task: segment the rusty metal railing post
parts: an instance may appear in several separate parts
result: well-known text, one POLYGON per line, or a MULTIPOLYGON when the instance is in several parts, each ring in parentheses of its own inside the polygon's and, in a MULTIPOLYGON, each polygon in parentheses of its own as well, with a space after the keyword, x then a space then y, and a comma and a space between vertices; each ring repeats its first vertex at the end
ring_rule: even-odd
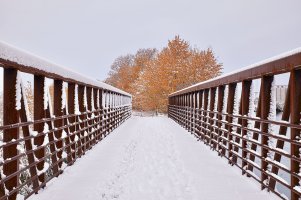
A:
MULTIPOLYGON (((36 120, 41 119, 45 117, 44 104, 45 91, 44 86, 45 88, 45 77, 35 75, 34 78, 34 120, 36 120)), ((38 171, 42 171, 44 167, 44 160, 41 160, 45 155, 45 149, 46 148, 42 147, 44 140, 45 135, 41 135, 39 136, 34 138, 34 145, 36 145, 35 154, 36 158, 38 159, 37 168, 38 171)), ((44 124, 42 123, 37 123, 39 124, 34 124, 34 130, 38 132, 38 133, 42 133, 44 128, 44 124)), ((43 183, 45 180, 45 175, 46 174, 43 173, 39 174, 39 181, 43 183)))
POLYGON ((80 120, 80 121, 79 125, 78 130, 81 130, 79 135, 80 147, 79 145, 80 151, 80 156, 85 154, 86 150, 86 143, 85 130, 81 129, 86 126, 85 117, 85 115, 83 114, 86 110, 85 109, 84 100, 85 90, 85 86, 81 85, 79 85, 78 88, 78 98, 79 110, 81 113, 81 114, 78 119, 80 120))
POLYGON ((217 115, 218 123, 218 136, 217 140, 218 150, 218 154, 221 155, 222 149, 220 143, 222 143, 222 139, 219 138, 222 136, 221 126, 222 128, 222 121, 221 123, 222 117, 222 112, 224 100, 224 94, 225 86, 223 85, 218 87, 218 103, 217 107, 218 117, 217 115))
MULTIPOLYGON (((59 80, 54 80, 54 94, 56 94, 54 97, 54 101, 53 108, 55 117, 56 116, 61 116, 63 115, 62 102, 63 85, 63 81, 59 80)), ((63 163, 62 159, 63 147, 62 133, 62 130, 58 130, 54 132, 54 135, 56 139, 56 144, 57 152, 58 162, 59 170, 62 166, 62 162, 63 163)), ((62 127, 63 125, 63 120, 61 119, 54 121, 54 126, 57 127, 62 127)))
MULTIPOLYGON (((242 111, 241 115, 243 116, 247 116, 249 112, 250 101, 250 97, 251 87, 252 81, 248 81, 243 81, 242 84, 242 94, 241 98, 242 106, 242 111)), ((247 156, 247 150, 246 152, 247 144, 247 140, 246 142, 247 134, 247 130, 243 129, 241 130, 242 132, 242 174, 244 174, 246 169, 245 168, 247 165, 247 160, 246 162, 247 156)), ((242 128, 247 128, 248 126, 248 121, 247 119, 243 119, 242 122, 242 128)))
POLYGON ((196 135, 196 129, 197 125, 196 127, 197 121, 197 117, 198 107, 197 102, 198 104, 197 99, 198 92, 194 92, 194 114, 193 112, 194 118, 194 124, 193 129, 194 127, 193 132, 193 134, 196 135))
MULTIPOLYGON (((293 124, 300 124, 301 100, 300 102, 301 96, 301 70, 294 70, 291 72, 290 97, 290 104, 291 118, 290 123, 293 124)), ((300 146, 292 143, 290 145, 290 155, 294 157, 292 158, 290 159, 291 171, 291 182, 290 184, 292 188, 291 193, 291 200, 295 200, 299 199, 300 196, 294 192, 296 186, 300 187, 299 183, 299 179, 295 176, 293 175, 300 173, 300 163, 298 162, 294 159, 293 158, 300 158, 300 146)), ((295 140, 300 139, 300 130, 294 129, 296 128, 291 128, 291 134, 290 138, 291 140, 295 140)))
MULTIPOLYGON (((226 120, 228 123, 228 125, 226 127, 228 134, 228 151, 229 163, 232 164, 232 160, 233 156, 232 149, 233 145, 232 144, 233 139, 232 134, 232 125, 233 117, 227 115, 226 120)), ((228 95, 227 106, 227 113, 231 115, 233 114, 234 105, 235 97, 235 92, 237 84, 235 82, 234 84, 230 84, 228 89, 229 89, 228 95)))
POLYGON ((209 121, 210 126, 209 131, 210 129, 209 138, 209 144, 211 148, 215 149, 216 147, 214 143, 212 142, 214 138, 215 137, 213 132, 214 132, 213 128, 212 126, 214 122, 213 117, 215 114, 211 112, 214 112, 215 97, 216 93, 216 88, 210 88, 210 105, 209 112, 210 110, 209 116, 210 120, 209 121))
MULTIPOLYGON (((18 123, 19 117, 16 107, 16 98, 17 92, 16 94, 17 73, 18 73, 16 69, 4 69, 4 77, 3 110, 3 124, 8 125, 18 123)), ((3 165, 3 172, 6 177, 13 174, 17 172, 19 168, 19 159, 14 159, 3 165)), ((19 128, 15 128, 13 129, 3 130, 3 142, 11 142, 15 140, 19 139, 19 128)), ((18 155, 17 144, 11 144, 13 145, 3 147, 3 156, 4 160, 8 160, 13 158, 18 155)), ((4 186, 10 193, 16 188, 19 183, 19 174, 13 175, 13 177, 6 181, 4 186)), ((11 194, 8 199, 12 200, 16 199, 17 191, 11 194)))
POLYGON ((207 124, 209 120, 208 119, 208 114, 209 114, 208 112, 209 108, 208 107, 209 103, 208 99, 209 95, 209 89, 206 89, 204 92, 204 104, 203 119, 204 123, 202 125, 202 138, 201 138, 205 144, 208 144, 209 141, 207 137, 207 124))
MULTIPOLYGON (((269 114, 270 112, 271 92, 271 88, 274 77, 272 76, 265 76, 262 78, 261 85, 261 97, 262 95, 261 102, 262 107, 261 112, 261 119, 268 119, 269 114)), ((268 155, 268 149, 265 147, 268 146, 268 142, 269 138, 265 135, 262 135, 261 138, 261 170, 262 168, 261 175, 261 180, 263 184, 262 187, 263 190, 265 187, 265 182, 269 180, 265 172, 267 169, 268 162, 267 164, 266 159, 268 155)), ((264 133, 268 133, 268 124, 266 123, 262 123, 261 126, 261 131, 264 133)))
MULTIPOLYGON (((86 101, 87 105, 86 110, 89 112, 93 111, 92 110, 92 88, 90 87, 86 87, 86 97, 87 103, 86 101)), ((92 124, 93 126, 91 118, 92 117, 92 113, 88 113, 90 114, 87 114, 85 118, 87 121, 87 125, 89 128, 87 130, 88 133, 92 132, 92 124)), ((86 138, 87 142, 86 147, 88 149, 90 149, 92 145, 91 135, 89 134, 87 134, 86 138)))
POLYGON ((198 132, 198 137, 201 138, 202 136, 201 131, 202 133, 202 127, 203 119, 202 114, 203 116, 203 109, 202 111, 203 105, 203 91, 201 91, 203 90, 199 91, 199 113, 198 111, 199 116, 198 127, 199 125, 198 132))
MULTIPOLYGON (((75 114, 75 84, 73 83, 68 83, 68 110, 69 114, 75 114)), ((70 137, 70 142, 74 144, 71 145, 71 148, 72 162, 74 162, 76 158, 76 150, 75 135, 77 134, 72 134, 70 137)), ((71 133, 73 133, 76 131, 76 127, 77 126, 73 125, 69 128, 71 133)), ((76 122, 76 117, 72 117, 70 118, 69 119, 69 123, 73 124, 74 123, 76 122)))

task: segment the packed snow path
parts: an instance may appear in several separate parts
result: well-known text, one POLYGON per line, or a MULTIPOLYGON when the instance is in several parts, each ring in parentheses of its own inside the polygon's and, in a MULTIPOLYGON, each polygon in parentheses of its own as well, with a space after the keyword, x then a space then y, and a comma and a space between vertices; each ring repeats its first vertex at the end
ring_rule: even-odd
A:
POLYGON ((45 189, 40 191, 38 195, 34 195, 29 199, 49 200, 47 199, 60 200, 64 200, 68 199, 77 200, 109 200, 113 199, 128 200, 201 200, 208 200, 221 199, 225 200, 242 199, 248 199, 252 200, 257 199, 277 199, 273 194, 260 190, 259 184, 246 177, 241 175, 241 171, 234 167, 230 167, 225 159, 219 157, 205 145, 178 125, 173 121, 165 117, 132 117, 108 136, 85 155, 76 162, 73 166, 66 169, 61 177, 50 182, 45 189))

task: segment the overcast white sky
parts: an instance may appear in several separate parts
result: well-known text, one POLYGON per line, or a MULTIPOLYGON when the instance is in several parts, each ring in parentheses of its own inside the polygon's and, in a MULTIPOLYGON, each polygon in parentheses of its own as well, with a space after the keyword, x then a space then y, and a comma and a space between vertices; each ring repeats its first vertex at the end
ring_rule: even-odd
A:
POLYGON ((168 39, 171 39, 178 34, 193 45, 202 48, 212 47, 218 58, 224 65, 224 72, 228 72, 292 49, 301 46, 301 0, 295 0, 165 0, 83 0, 0 0, 0 40, 4 41, 43 57, 56 63, 61 64, 94 78, 104 80, 114 59, 120 55, 134 53, 140 48, 156 48, 160 49, 167 44, 168 39))

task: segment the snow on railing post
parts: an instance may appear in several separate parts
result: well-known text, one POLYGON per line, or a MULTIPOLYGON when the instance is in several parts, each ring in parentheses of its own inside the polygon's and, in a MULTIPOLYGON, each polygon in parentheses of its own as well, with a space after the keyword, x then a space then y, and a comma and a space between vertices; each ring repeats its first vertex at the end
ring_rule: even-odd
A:
POLYGON ((183 121, 184 113, 184 96, 182 95, 180 95, 180 100, 181 102, 180 107, 181 105, 180 114, 181 120, 180 124, 183 128, 184 126, 184 119, 183 121))
POLYGON ((188 93, 187 96, 187 100, 186 104, 187 108, 186 110, 187 114, 187 123, 186 121, 187 126, 187 130, 189 131, 191 130, 190 127, 191 121, 190 117, 191 119, 191 113, 190 115, 191 109, 191 93, 188 93))
MULTIPOLYGON (((94 120, 92 120, 92 116, 95 114, 89 113, 88 115, 88 112, 85 116, 85 120, 87 121, 86 126, 86 127, 90 127, 86 129, 87 136, 86 137, 86 143, 87 141, 86 148, 89 149, 90 149, 93 144, 92 143, 92 134, 91 136, 92 130, 92 126, 94 122, 94 120)), ((90 87, 86 87, 86 110, 89 112, 93 111, 92 108, 92 88, 90 87)))
MULTIPOLYGON (((45 91, 45 77, 36 75, 34 77, 34 120, 38 120, 44 118, 45 118, 45 96, 46 96, 45 91)), ((39 176, 39 181, 44 184, 45 180, 44 165, 45 160, 43 159, 45 155, 45 147, 40 147, 42 146, 44 141, 45 135, 41 135, 39 136, 34 138, 35 152, 35 157, 39 160, 37 164, 37 168, 39 176)), ((38 123, 34 124, 34 131, 37 131, 39 134, 43 132, 44 128, 44 123, 38 123)))
POLYGON ((203 122, 204 122, 202 126, 202 139, 204 143, 208 144, 207 133, 208 113, 208 109, 209 101, 208 103, 209 93, 209 89, 205 89, 207 90, 204 90, 204 101, 203 106, 204 104, 203 110, 204 108, 203 117, 203 122))
POLYGON ((183 97, 184 111, 183 110, 184 114, 183 112, 184 117, 185 121, 184 119, 184 124, 183 125, 186 130, 187 126, 187 94, 184 94, 183 97))
POLYGON ((185 127, 186 123, 185 116, 186 118, 186 104, 185 106, 186 102, 186 95, 182 94, 184 95, 181 95, 182 99, 182 108, 181 112, 182 120, 182 124, 181 122, 182 127, 186 128, 185 127))
POLYGON ((116 114, 115 110, 116 112, 115 105, 115 92, 113 92, 112 97, 112 110, 113 114, 112 123, 112 129, 115 129, 116 119, 116 114))
POLYGON ((99 139, 100 141, 103 137, 104 125, 103 119, 104 121, 104 106, 103 101, 104 103, 104 98, 103 94, 104 94, 102 89, 100 89, 99 91, 99 95, 98 99, 99 97, 100 113, 100 134, 99 139))
POLYGON ((109 132, 109 126, 110 120, 109 122, 110 116, 110 103, 109 99, 110 95, 109 91, 106 91, 106 123, 105 136, 107 136, 109 132))
POLYGON ((217 107, 218 117, 217 115, 218 123, 218 129, 217 146, 218 144, 217 150, 219 155, 221 155, 222 150, 221 146, 222 140, 219 138, 222 136, 222 132, 221 129, 222 125, 221 121, 223 116, 222 115, 224 100, 224 94, 225 86, 223 85, 218 87, 218 103, 217 107))
POLYGON ((188 93, 187 96, 187 128, 190 133, 191 130, 191 93, 188 93))
MULTIPOLYGON (((57 160, 56 147, 54 135, 54 132, 48 130, 53 130, 54 128, 54 121, 52 120, 44 123, 44 128, 43 132, 45 135, 43 144, 47 145, 47 142, 49 142, 49 148, 51 156, 51 162, 49 161, 51 164, 51 169, 53 173, 53 175, 58 176, 59 174, 59 172, 57 160), (48 141, 47 139, 48 136, 48 141)), ((53 112, 52 104, 50 95, 49 88, 46 84, 46 80, 45 78, 44 85, 44 95, 43 99, 44 99, 45 118, 52 118, 54 117, 53 112)), ((44 171, 46 171, 46 169, 44 166, 44 171)))
POLYGON ((210 110, 209 116, 209 120, 210 118, 209 123, 210 124, 209 131, 209 135, 208 133, 209 139, 209 144, 210 148, 215 148, 214 143, 212 140, 214 140, 214 136, 215 138, 213 131, 214 133, 214 128, 213 130, 212 126, 214 122, 213 120, 214 114, 211 112, 214 112, 215 99, 216 93, 216 88, 211 88, 210 91, 210 105, 209 112, 210 110))
POLYGON ((198 132, 198 137, 201 137, 202 128, 202 124, 203 116, 202 118, 203 112, 203 90, 202 90, 200 91, 199 92, 199 98, 198 109, 199 107, 198 116, 198 127, 199 125, 198 132))
POLYGON ((110 90, 108 98, 109 102, 109 132, 111 132, 112 122, 112 115, 113 117, 112 112, 113 108, 112 105, 113 101, 112 103, 112 97, 113 95, 111 91, 110 90))
MULTIPOLYGON (((6 125, 18 123, 19 120, 17 102, 17 77, 18 73, 16 69, 8 69, 4 68, 4 85, 3 102, 5 106, 3 108, 3 124, 6 125)), ((4 187, 0 189, 1 193, 1 197, 5 196, 6 191, 10 192, 17 187, 19 179, 19 174, 16 174, 11 178, 5 181, 4 187)), ((15 159, 15 160, 4 163, 3 168, 3 173, 6 177, 18 171, 19 165, 19 159, 15 159)), ((19 128, 9 129, 3 131, 3 142, 10 142, 19 139, 19 128)), ((13 145, 3 147, 3 156, 4 162, 18 155, 17 144, 11 144, 13 145)), ((13 192, 8 199, 16 199, 17 192, 13 192)))
POLYGON ((116 119, 116 115, 115 100, 115 92, 113 92, 112 95, 112 130, 115 129, 116 119))
MULTIPOLYGON (((248 116, 250 104, 250 96, 252 81, 248 80, 242 82, 242 94, 241 98, 242 106, 242 111, 241 115, 244 117, 248 116)), ((247 165, 247 160, 246 162, 247 156, 247 150, 246 152, 247 147, 247 143, 246 139, 248 138, 247 131, 247 130, 242 129, 242 135, 241 133, 242 139, 242 174, 245 174, 245 172, 247 165)), ((248 121, 247 119, 243 119, 242 122, 242 128, 248 128, 248 121)))
MULTIPOLYGON (((300 101, 301 97, 301 70, 293 70, 291 73, 290 96, 291 108, 290 106, 291 118, 291 124, 300 124, 300 119, 301 105, 300 101)), ((300 158, 300 146, 292 143, 290 145, 290 154, 293 158, 290 159, 291 173, 291 177, 290 175, 291 182, 290 184, 293 189, 292 191, 291 189, 291 200, 296 200, 300 197, 294 190, 299 192, 301 191, 300 184, 300 180, 293 174, 299 174, 300 176, 300 163, 293 159, 294 158, 300 158)), ((300 141, 300 130, 293 128, 291 128, 291 134, 290 139, 295 141, 298 140, 300 141)))
MULTIPOLYGON (((268 177, 265 172, 266 171, 267 171, 268 164, 266 160, 269 152, 267 148, 269 146, 268 141, 269 143, 269 138, 266 134, 268 133, 269 129, 269 124, 262 122, 261 125, 261 133, 266 133, 261 136, 261 171, 261 180, 262 184, 261 188, 264 189, 268 183, 268 177)), ((274 78, 273 76, 264 76, 262 77, 261 86, 261 106, 262 104, 261 110, 261 114, 260 118, 263 119, 268 119, 270 111, 271 101, 271 91, 272 85, 274 78)))
MULTIPOLYGON (((260 118, 261 114, 261 110, 263 105, 262 104, 262 87, 260 87, 259 97, 258 101, 258 105, 256 113, 256 117, 260 118)), ((259 131, 261 124, 259 121, 256 121, 254 125, 254 129, 259 131)), ((253 133, 252 140, 254 140, 258 141, 259 137, 259 135, 258 133, 254 131, 253 133)), ((257 144, 253 143, 251 145, 251 150, 255 152, 256 152, 257 148, 257 144)), ((256 157, 255 156, 252 152, 249 156, 250 161, 254 162, 256 157)), ((253 165, 249 163, 248 166, 248 170, 252 172, 253 170, 253 165)))
POLYGON ((186 128, 186 96, 184 93, 182 96, 182 127, 186 128))
POLYGON ((190 93, 190 107, 189 105, 190 109, 190 121, 189 119, 190 123, 190 131, 192 134, 193 124, 193 93, 190 93))
MULTIPOLYGON (((290 94, 292 78, 292 74, 291 73, 288 86, 286 94, 284 106, 281 120, 284 121, 289 122, 290 114, 290 94)), ((279 129, 279 135, 286 136, 287 134, 287 129, 289 129, 285 126, 281 125, 279 129)), ((283 149, 284 147, 284 141, 282 140, 277 140, 276 144, 276 148, 279 149, 283 149)), ((280 163, 282 155, 276 152, 275 152, 273 160, 280 163)), ((269 187, 275 190, 276 182, 274 179, 270 179, 269 183, 269 187)), ((279 171, 279 167, 278 169, 274 164, 271 171, 272 173, 277 175, 279 171)))
MULTIPOLYGON (((69 114, 75 114, 75 97, 76 99, 75 92, 75 85, 74 83, 68 83, 68 108, 69 114)), ((71 148, 72 162, 74 162, 76 158, 76 147, 75 138, 75 134, 72 134, 70 137, 71 148)), ((76 125, 71 125, 69 129, 71 133, 74 133, 76 130, 76 125)), ((72 124, 76 123, 76 117, 70 117, 69 119, 69 123, 72 124)))
POLYGON ((98 101, 99 95, 99 89, 93 88, 92 91, 93 96, 92 101, 93 99, 92 105, 94 117, 93 124, 94 122, 93 126, 94 130, 92 128, 93 134, 93 145, 94 145, 98 142, 100 133, 100 131, 99 127, 100 123, 99 118, 100 120, 99 103, 99 99, 98 101))
POLYGON ((79 110, 81 114, 79 117, 79 125, 78 130, 80 131, 79 138, 81 145, 79 148, 81 149, 81 154, 80 156, 85 154, 86 150, 86 141, 85 134, 86 130, 83 128, 86 127, 85 116, 87 114, 83 114, 86 112, 85 103, 84 104, 85 96, 84 98, 85 92, 85 86, 81 85, 79 85, 78 88, 78 96, 79 110))
MULTIPOLYGON (((70 136, 70 127, 65 127, 62 132, 63 146, 64 147, 62 157, 67 164, 70 165, 72 164, 72 157, 70 141, 71 141, 70 136)), ((67 94, 66 96, 67 90, 67 83, 63 82, 62 87, 62 94, 61 98, 62 102, 62 108, 63 114, 64 116, 69 115, 69 111, 67 105, 67 94)), ((67 126, 70 124, 69 117, 68 119, 67 117, 63 119, 63 126, 67 126)))
POLYGON ((91 109, 92 112, 90 121, 92 122, 91 132, 90 139, 91 137, 91 141, 90 143, 92 148, 93 144, 94 146, 96 142, 97 128, 97 124, 98 126, 97 120, 98 112, 96 112, 97 106, 96 101, 97 103, 97 90, 93 88, 91 88, 91 95, 90 99, 91 109))
POLYGON ((118 94, 117 102, 118 108, 118 114, 119 118, 118 116, 118 122, 117 122, 119 127, 119 124, 120 126, 122 115, 122 108, 120 104, 120 94, 118 94))
POLYGON ((105 126, 104 132, 104 136, 107 136, 108 130, 108 92, 106 89, 104 92, 104 106, 105 104, 104 113, 104 128, 105 126))
POLYGON ((193 122, 194 115, 193 117, 194 107, 194 101, 193 103, 194 99, 194 94, 193 91, 190 95, 190 123, 191 121, 190 125, 191 124, 190 126, 190 130, 193 135, 193 127, 194 121, 193 122))
POLYGON ((186 129, 189 130, 189 94, 190 93, 186 94, 185 104, 186 108, 186 129))
POLYGON ((196 130, 197 116, 197 96, 198 92, 194 92, 194 111, 193 116, 194 114, 194 121, 193 132, 196 136, 196 130))
MULTIPOLYGON (((233 147, 232 142, 233 141, 232 136, 232 126, 231 124, 233 120, 233 117, 227 115, 226 120, 227 121, 229 125, 226 126, 226 128, 228 131, 228 138, 227 136, 228 142, 228 153, 229 163, 232 164, 233 153, 232 152, 233 147)), ((231 83, 233 84, 229 84, 228 88, 229 92, 228 91, 227 109, 227 113, 231 115, 233 114, 234 106, 235 92, 237 84, 235 83, 231 83)))
MULTIPOLYGON (((28 165, 32 166, 29 168, 30 176, 35 178, 32 178, 32 189, 36 192, 39 188, 39 181, 37 175, 37 169, 35 163, 35 158, 33 150, 32 140, 30 139, 25 139, 25 150, 30 153, 27 154, 28 165)), ((19 111, 20 119, 20 123, 27 122, 31 121, 31 119, 29 111, 27 99, 25 93, 24 85, 23 85, 22 81, 17 81, 17 82, 16 89, 17 87, 21 88, 21 91, 19 91, 20 96, 19 99, 21 96, 20 103, 21 107, 19 111)), ((28 126, 22 126, 22 128, 23 138, 27 138, 31 136, 31 131, 28 126)), ((19 75, 18 74, 19 80, 21 79, 19 75)), ((20 145, 20 143, 18 147, 22 146, 20 145)), ((18 150, 20 151, 19 147, 18 150)))
MULTIPOLYGON (((62 103, 63 99, 62 97, 63 93, 62 88, 63 90, 63 81, 61 80, 54 80, 54 93, 55 95, 53 97, 54 102, 53 103, 53 108, 54 114, 57 118, 58 117, 63 115, 62 103)), ((60 169, 62 168, 63 158, 62 159, 63 147, 63 143, 62 132, 64 132, 60 129, 54 132, 54 135, 56 140, 56 144, 58 161, 58 165, 60 169)), ((56 119, 54 122, 55 129, 63 126, 63 119, 56 119)))
MULTIPOLYGON (((233 165, 237 163, 237 154, 239 154, 239 149, 238 145, 240 145, 241 138, 238 136, 236 135, 240 135, 241 137, 241 129, 242 128, 236 126, 238 125, 240 125, 241 127, 242 121, 240 117, 233 117, 232 122, 235 126, 234 125, 231 132, 235 134, 233 142, 234 146, 233 151, 234 152, 232 162, 233 165)), ((242 94, 239 86, 237 85, 235 89, 235 94, 233 111, 233 115, 237 116, 241 116, 242 114, 242 105, 241 96, 242 94)))
POLYGON ((217 86, 215 89, 215 94, 213 110, 214 111, 213 116, 212 122, 213 120, 213 122, 211 126, 213 131, 213 140, 214 138, 213 149, 216 150, 217 150, 218 140, 218 130, 217 125, 218 127, 218 120, 217 122, 218 116, 217 110, 218 106, 218 98, 219 94, 218 93, 219 91, 217 86))
POLYGON ((105 137, 107 133, 107 122, 108 118, 107 113, 107 95, 108 97, 107 92, 107 90, 104 90, 103 93, 103 102, 104 106, 103 110, 104 122, 103 127, 104 125, 103 136, 104 137, 105 137))
POLYGON ((74 112, 77 116, 75 118, 75 122, 73 123, 76 123, 75 130, 77 132, 74 139, 76 142, 76 148, 75 152, 76 154, 76 158, 79 157, 81 157, 83 153, 82 149, 81 134, 80 129, 81 131, 81 127, 80 123, 82 122, 81 117, 81 115, 79 103, 79 88, 78 84, 75 84, 74 105, 75 103, 74 112))

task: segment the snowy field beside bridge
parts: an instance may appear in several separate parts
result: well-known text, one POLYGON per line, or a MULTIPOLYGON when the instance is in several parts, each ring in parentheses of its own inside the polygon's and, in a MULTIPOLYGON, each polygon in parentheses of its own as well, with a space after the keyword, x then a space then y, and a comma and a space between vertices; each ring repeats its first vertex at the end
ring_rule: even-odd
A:
POLYGON ((59 178, 53 180, 37 195, 33 195, 29 200, 64 200, 68 199, 77 200, 110 200, 112 199, 129 200, 213 200, 218 199, 229 200, 237 199, 252 200, 256 199, 265 200, 279 199, 274 195, 260 189, 260 185, 251 179, 241 175, 241 171, 238 168, 229 166, 226 159, 222 159, 205 145, 173 121, 164 116, 156 117, 144 117, 134 116, 115 130, 85 155, 76 162, 73 167, 67 168, 59 178))

